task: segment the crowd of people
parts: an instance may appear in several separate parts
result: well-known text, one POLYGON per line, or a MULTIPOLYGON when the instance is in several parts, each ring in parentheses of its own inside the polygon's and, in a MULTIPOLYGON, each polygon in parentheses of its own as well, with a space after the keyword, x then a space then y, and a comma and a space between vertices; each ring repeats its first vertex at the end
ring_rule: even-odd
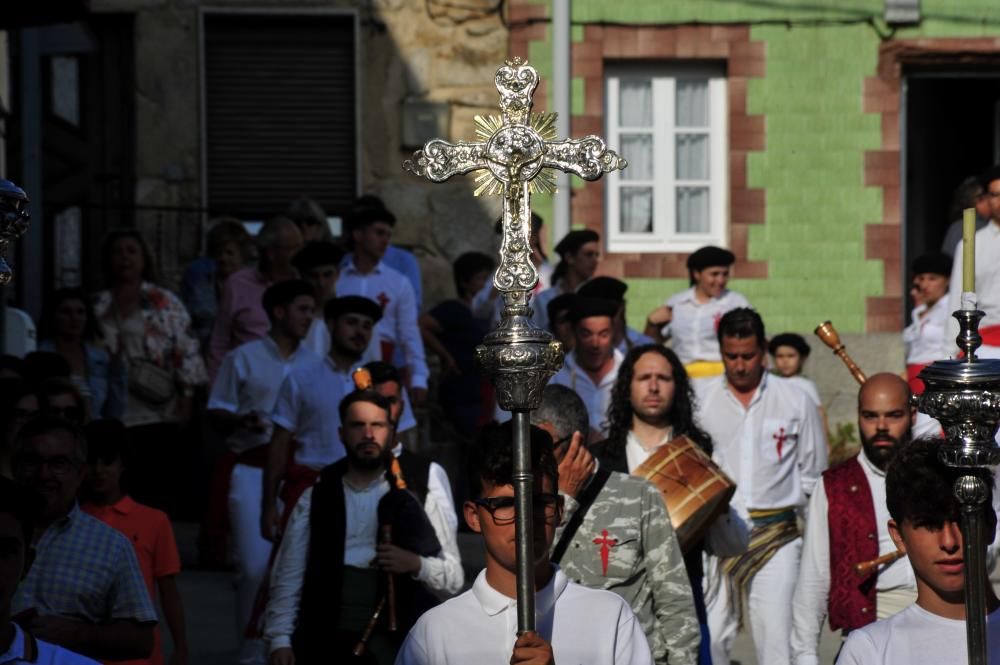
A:
MULTIPOLYGON (((503 300, 492 283, 493 258, 470 251, 452 265, 456 298, 423 308, 420 268, 413 254, 391 244, 395 215, 375 196, 363 196, 345 215, 342 238, 331 237, 325 214, 312 200, 299 200, 251 236, 236 218, 214 220, 206 236, 207 255, 188 266, 178 295, 159 284, 152 252, 136 230, 111 232, 103 248, 104 291, 58 290, 44 304, 38 350, 23 358, 0 358, 0 462, 1 626, 0 646, 16 658, 46 663, 132 662, 185 664, 190 654, 178 584, 180 561, 170 519, 202 518, 202 557, 233 566, 241 665, 288 665, 337 662, 424 664, 485 662, 728 665, 737 631, 749 627, 758 664, 816 664, 824 621, 846 637, 838 663, 959 662, 964 643, 963 554, 951 484, 956 473, 936 460, 941 427, 909 406, 922 366, 949 355, 947 316, 959 302, 957 269, 946 251, 913 261, 913 321, 904 333, 907 373, 871 375, 858 393, 859 453, 829 468, 826 417, 817 387, 802 374, 810 345, 797 333, 769 334, 748 298, 727 288, 735 256, 721 247, 704 247, 689 256, 690 286, 649 313, 641 333, 626 324, 626 282, 599 273, 602 238, 593 230, 573 230, 558 242, 554 267, 542 248, 542 219, 532 216, 531 249, 541 279, 532 299, 534 322, 562 342, 567 357, 531 415, 537 631, 517 635, 512 430, 487 378, 476 366, 475 348, 499 319, 503 300), (456 456, 434 460, 418 451, 417 418, 436 418, 456 456), (487 565, 468 581, 457 542, 460 530, 480 537, 487 565), (721 502, 688 484, 681 458, 729 490, 721 502), (225 442, 210 477, 196 472, 208 440, 225 442), (157 615, 163 616, 173 649, 165 654, 157 615), (710 506, 691 518, 684 506, 692 501, 710 506)), ((987 219, 976 235, 977 283, 986 353, 1000 352, 1000 168, 976 180, 975 205, 987 219)), ((989 589, 989 640, 1000 648, 999 602, 989 589)))

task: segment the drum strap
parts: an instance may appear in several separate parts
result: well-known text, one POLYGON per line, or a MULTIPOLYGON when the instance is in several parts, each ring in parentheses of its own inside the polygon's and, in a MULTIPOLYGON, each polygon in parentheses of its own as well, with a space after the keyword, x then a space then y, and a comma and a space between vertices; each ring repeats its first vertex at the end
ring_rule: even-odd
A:
POLYGON ((563 531, 562 535, 555 547, 550 558, 551 562, 558 564, 572 540, 591 506, 611 475, 611 471, 601 467, 596 471, 591 481, 579 496, 577 509, 563 531))

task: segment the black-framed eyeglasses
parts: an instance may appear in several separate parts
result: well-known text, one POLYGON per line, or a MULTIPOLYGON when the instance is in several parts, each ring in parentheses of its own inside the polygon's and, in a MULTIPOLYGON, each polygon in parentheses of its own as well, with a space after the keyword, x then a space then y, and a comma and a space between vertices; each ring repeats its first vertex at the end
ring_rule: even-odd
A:
MULTIPOLYGON (((515 518, 515 497, 511 496, 489 497, 477 499, 473 502, 488 511, 496 525, 500 526, 513 523, 515 518)), ((544 515, 547 521, 556 517, 563 506, 563 497, 557 494, 544 493, 534 495, 533 504, 536 514, 540 513, 544 515)))
POLYGON ((43 457, 35 454, 21 454, 14 459, 15 466, 23 473, 27 475, 34 475, 38 474, 43 466, 47 467, 50 473, 56 476, 63 476, 79 466, 74 460, 66 456, 43 457))

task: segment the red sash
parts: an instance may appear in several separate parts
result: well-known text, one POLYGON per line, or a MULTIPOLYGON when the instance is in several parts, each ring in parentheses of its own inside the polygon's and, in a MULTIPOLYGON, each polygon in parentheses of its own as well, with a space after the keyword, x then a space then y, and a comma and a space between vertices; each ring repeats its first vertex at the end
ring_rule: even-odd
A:
POLYGON ((983 344, 989 346, 1000 346, 1000 324, 979 329, 979 333, 983 340, 983 344))

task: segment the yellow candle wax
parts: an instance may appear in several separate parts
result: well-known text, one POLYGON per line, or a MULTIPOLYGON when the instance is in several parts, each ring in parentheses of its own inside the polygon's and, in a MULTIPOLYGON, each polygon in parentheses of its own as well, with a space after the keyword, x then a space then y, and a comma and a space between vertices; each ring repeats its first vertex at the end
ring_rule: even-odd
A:
POLYGON ((963 292, 975 292, 975 247, 976 217, 974 208, 969 208, 964 210, 963 219, 963 292))

